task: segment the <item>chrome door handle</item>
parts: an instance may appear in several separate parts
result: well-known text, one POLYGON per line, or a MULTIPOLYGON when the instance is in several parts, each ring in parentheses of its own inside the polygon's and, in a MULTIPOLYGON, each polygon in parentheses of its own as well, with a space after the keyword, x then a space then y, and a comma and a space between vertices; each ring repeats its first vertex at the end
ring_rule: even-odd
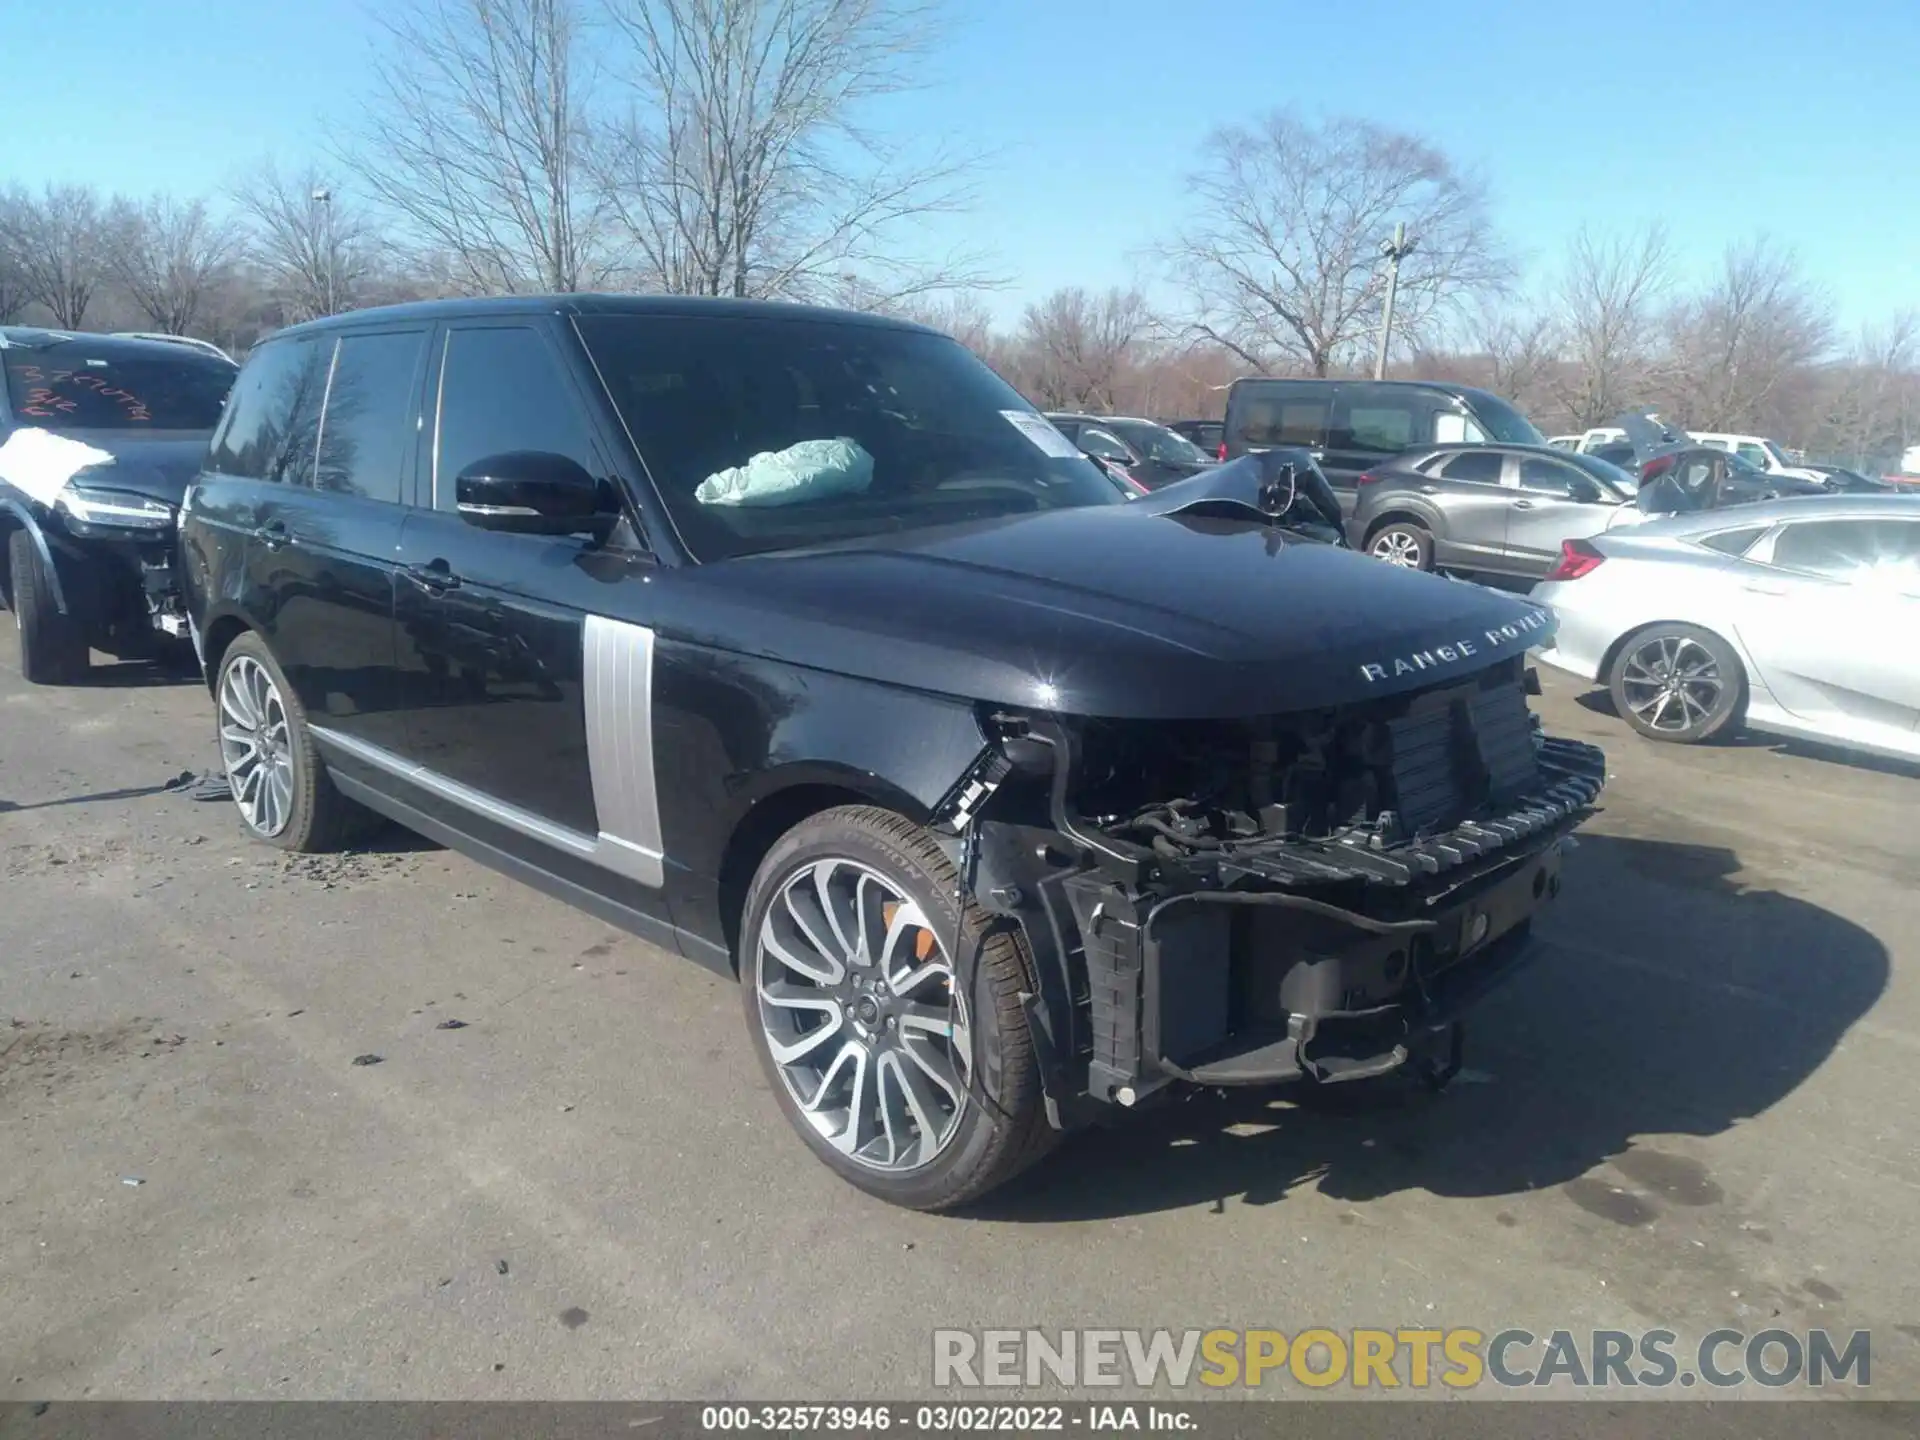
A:
POLYGON ((437 560, 424 564, 408 566, 403 572, 409 580, 419 588, 431 594, 438 594, 460 587, 461 580, 444 560, 437 560))
POLYGON ((1529 509, 1534 508, 1534 501, 1522 499, 1514 502, 1513 508, 1518 509, 1529 509))
POLYGON ((270 550, 276 550, 288 542, 289 536, 286 525, 283 521, 276 519, 257 527, 252 533, 254 539, 270 550))

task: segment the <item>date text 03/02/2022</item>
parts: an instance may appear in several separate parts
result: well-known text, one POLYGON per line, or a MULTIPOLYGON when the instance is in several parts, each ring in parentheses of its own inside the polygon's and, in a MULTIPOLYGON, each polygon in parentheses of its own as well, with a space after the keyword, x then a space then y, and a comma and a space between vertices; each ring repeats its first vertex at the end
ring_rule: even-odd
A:
POLYGON ((1199 1428, 1192 1410, 1163 1404, 1131 1403, 1076 1404, 882 1403, 874 1404, 825 1404, 715 1405, 701 1407, 700 1430, 715 1433, 778 1433, 813 1432, 867 1434, 897 1431, 904 1433, 998 1433, 1155 1431, 1165 1433, 1191 1433, 1199 1428))

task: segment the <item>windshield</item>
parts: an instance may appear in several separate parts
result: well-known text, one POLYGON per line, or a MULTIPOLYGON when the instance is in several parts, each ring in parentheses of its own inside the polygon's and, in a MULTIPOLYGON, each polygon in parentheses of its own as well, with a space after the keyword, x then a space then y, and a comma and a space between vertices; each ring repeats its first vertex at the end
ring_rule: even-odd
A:
POLYGON ((1151 459, 1158 462, 1179 465, 1205 464, 1210 458, 1192 442, 1172 430, 1150 422, 1134 420, 1109 420, 1106 425, 1137 450, 1142 451, 1151 459))
POLYGON ((1492 440, 1499 443, 1545 446, 1547 442, 1539 430, 1517 409, 1496 397, 1476 395, 1471 402, 1472 413, 1492 440))
POLYGON ((1593 453, 1581 453, 1566 457, 1585 473, 1599 482, 1609 493, 1624 499, 1632 499, 1637 495, 1639 487, 1637 479, 1619 466, 1593 453))
POLYGON ((954 523, 1122 501, 1112 482, 998 376, 956 342, 933 333, 823 319, 599 315, 579 318, 578 330, 687 548, 706 561, 954 523))
POLYGON ((88 347, 82 339, 29 349, 8 349, 0 354, 10 407, 16 423, 56 430, 213 430, 237 372, 234 365, 181 347, 180 354, 160 354, 118 346, 88 347))
POLYGON ((1791 460, 1777 443, 1771 440, 1761 440, 1761 447, 1778 465, 1785 466, 1792 464, 1791 460))

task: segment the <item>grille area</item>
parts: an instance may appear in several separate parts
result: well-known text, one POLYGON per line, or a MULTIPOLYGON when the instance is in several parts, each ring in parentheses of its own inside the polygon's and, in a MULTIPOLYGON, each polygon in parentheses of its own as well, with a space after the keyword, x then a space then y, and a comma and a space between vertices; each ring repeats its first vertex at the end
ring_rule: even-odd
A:
POLYGON ((1450 692, 1430 697, 1406 716, 1388 722, 1392 802, 1404 834, 1421 835, 1449 827, 1487 807, 1507 805, 1538 788, 1541 779, 1523 686, 1516 681, 1489 689, 1450 692))

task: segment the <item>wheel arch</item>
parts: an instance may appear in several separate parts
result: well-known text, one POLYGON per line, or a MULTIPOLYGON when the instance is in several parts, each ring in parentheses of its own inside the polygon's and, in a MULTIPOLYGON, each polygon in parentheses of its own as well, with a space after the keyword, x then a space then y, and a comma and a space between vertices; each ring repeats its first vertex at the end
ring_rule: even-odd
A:
POLYGON ((221 661, 226 651, 240 635, 256 628, 237 612, 225 611, 210 617, 202 634, 200 648, 204 680, 211 694, 216 689, 221 661))
POLYGON ((1362 548, 1368 548, 1381 531, 1396 523, 1409 523, 1417 526, 1436 538, 1444 538, 1445 529, 1430 512, 1409 502, 1399 501, 1369 521, 1362 537, 1362 548))
POLYGON ((769 774, 730 828, 719 863, 717 902, 725 946, 737 973, 741 925, 747 893, 763 860, 783 835, 819 813, 845 805, 867 805, 889 810, 919 825, 930 819, 926 808, 900 787, 876 775, 833 763, 796 764, 769 774))
POLYGON ((17 530, 25 531, 39 557, 48 588, 59 614, 66 616, 72 613, 53 554, 40 523, 27 505, 7 495, 0 494, 0 593, 12 604, 12 584, 10 550, 11 534, 17 530))

